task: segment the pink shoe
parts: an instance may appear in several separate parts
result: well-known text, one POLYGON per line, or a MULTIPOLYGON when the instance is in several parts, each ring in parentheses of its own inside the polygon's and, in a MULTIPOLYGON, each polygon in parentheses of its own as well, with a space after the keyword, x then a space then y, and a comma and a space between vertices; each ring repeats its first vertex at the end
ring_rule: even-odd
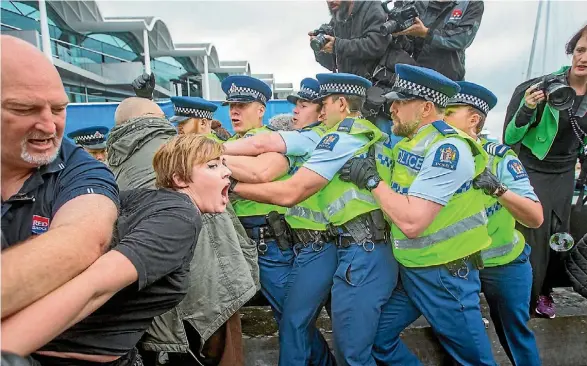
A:
POLYGON ((555 307, 553 298, 549 295, 550 296, 545 296, 541 295, 539 297, 535 311, 537 314, 550 318, 550 319, 555 318, 556 314, 555 313, 555 307))

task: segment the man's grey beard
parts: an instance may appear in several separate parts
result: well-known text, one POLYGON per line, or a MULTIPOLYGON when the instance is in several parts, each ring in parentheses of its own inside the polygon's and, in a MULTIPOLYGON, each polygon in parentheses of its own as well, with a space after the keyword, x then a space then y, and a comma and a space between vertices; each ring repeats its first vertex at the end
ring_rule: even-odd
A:
POLYGON ((342 21, 346 20, 349 16, 349 10, 351 3, 350 1, 342 1, 336 11, 333 11, 329 6, 329 10, 332 17, 337 21, 342 21))
POLYGON ((44 154, 38 154, 34 155, 29 153, 27 150, 27 143, 28 137, 23 139, 21 145, 21 154, 20 156, 22 160, 32 165, 41 166, 49 164, 55 160, 59 152, 61 143, 62 140, 56 137, 52 137, 56 143, 56 147, 54 153, 48 156, 44 154))

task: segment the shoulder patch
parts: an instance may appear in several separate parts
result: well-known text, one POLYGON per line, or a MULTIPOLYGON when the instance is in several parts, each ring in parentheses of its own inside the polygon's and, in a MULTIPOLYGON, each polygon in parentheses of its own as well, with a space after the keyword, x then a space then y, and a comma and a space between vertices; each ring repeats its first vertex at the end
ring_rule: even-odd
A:
POLYGON ((484 149, 488 154, 500 157, 504 157, 510 149, 511 148, 506 145, 504 145, 492 142, 487 142, 483 147, 484 149))
POLYGON ((339 135, 335 134, 329 134, 325 136, 324 136, 320 142, 317 145, 315 149, 326 150, 333 151, 333 149, 336 144, 339 140, 339 135))
POLYGON ((431 124, 444 136, 448 135, 452 135, 457 134, 459 133, 452 127, 445 122, 443 121, 436 121, 431 124))
POLYGON ((273 127, 275 126, 270 125, 266 125, 265 127, 270 130, 273 131, 278 131, 277 128, 273 127))
POLYGON ((449 143, 445 143, 438 148, 435 153, 434 159, 432 163, 432 167, 439 167, 451 170, 456 170, 459 158, 459 152, 455 145, 449 143))
POLYGON ((507 168, 508 170, 512 176, 516 181, 521 179, 528 178, 527 171, 526 173, 525 169, 520 161, 516 159, 515 159, 508 161, 507 168))
POLYGON ((355 120, 351 118, 347 118, 340 123, 338 129, 336 131, 349 133, 351 131, 352 127, 355 122, 355 120))

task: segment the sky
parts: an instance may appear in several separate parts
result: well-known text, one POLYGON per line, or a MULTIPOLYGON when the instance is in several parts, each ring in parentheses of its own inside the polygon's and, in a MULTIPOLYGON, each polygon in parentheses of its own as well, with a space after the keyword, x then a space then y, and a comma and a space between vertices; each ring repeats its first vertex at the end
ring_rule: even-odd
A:
MULTIPOLYGON (((315 61, 309 42, 308 32, 329 21, 330 17, 325 0, 291 1, 287 0, 257 1, 216 0, 212 1, 109 1, 99 0, 98 4, 103 16, 157 16, 165 22, 175 43, 214 43, 220 60, 249 60, 252 73, 273 74, 277 83, 293 82, 295 90, 303 78, 327 71, 315 61)), ((474 42, 466 51, 466 80, 481 84, 493 91, 498 97, 498 104, 489 114, 486 125, 494 137, 501 137, 506 108, 512 93, 516 86, 526 79, 539 1, 485 1, 485 9, 481 25, 474 42)), ((587 23, 587 1, 552 0, 543 4, 530 78, 558 70, 563 65, 570 64, 570 59, 564 52, 565 44, 577 30, 587 23)))

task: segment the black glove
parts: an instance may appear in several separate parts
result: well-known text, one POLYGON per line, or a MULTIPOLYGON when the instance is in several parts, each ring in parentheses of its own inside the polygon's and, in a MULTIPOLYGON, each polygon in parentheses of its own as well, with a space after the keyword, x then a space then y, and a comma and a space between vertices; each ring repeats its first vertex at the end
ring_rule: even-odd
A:
POLYGON ((340 178, 342 181, 354 183, 358 188, 371 190, 376 187, 369 187, 367 183, 372 183, 374 179, 376 185, 381 179, 378 174, 375 161, 373 157, 369 156, 365 158, 352 158, 340 169, 340 178))
POLYGON ((148 74, 144 73, 136 78, 131 84, 137 97, 153 100, 153 92, 155 88, 155 78, 154 73, 148 74))
POLYGON ((499 197, 505 193, 508 188, 498 180, 499 179, 486 168, 482 173, 473 180, 473 187, 477 189, 481 189, 488 195, 495 197, 499 197))

